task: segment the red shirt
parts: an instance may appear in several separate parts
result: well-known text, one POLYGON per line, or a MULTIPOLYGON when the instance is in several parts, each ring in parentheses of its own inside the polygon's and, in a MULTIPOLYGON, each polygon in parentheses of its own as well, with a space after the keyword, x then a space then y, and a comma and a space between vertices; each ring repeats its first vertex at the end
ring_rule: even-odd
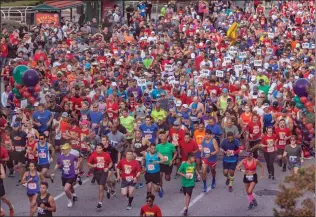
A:
POLYGON ((285 149, 286 144, 287 146, 288 140, 285 139, 285 137, 288 137, 292 135, 290 134, 292 134, 290 129, 288 128, 280 129, 282 128, 277 127, 275 130, 276 135, 278 140, 276 144, 276 147, 279 149, 285 149))
POLYGON ((71 138, 70 143, 73 149, 80 149, 80 145, 79 141, 80 137, 79 137, 81 130, 79 127, 75 126, 68 129, 69 134, 73 136, 73 138, 77 138, 76 139, 72 139, 71 138))
POLYGON ((252 141, 259 140, 261 137, 261 124, 258 120, 257 123, 253 123, 251 120, 246 127, 246 131, 250 132, 248 133, 253 135, 252 136, 252 138, 249 134, 249 140, 252 141))
MULTIPOLYGON (((33 151, 35 146, 37 143, 37 141, 35 140, 31 143, 27 141, 26 146, 26 150, 28 150, 32 152, 33 151)), ((36 162, 37 162, 37 158, 34 154, 30 153, 27 154, 27 158, 28 160, 32 160, 36 162)))
POLYGON ((178 146, 181 142, 182 144, 183 139, 185 135, 185 131, 182 129, 176 130, 175 128, 171 128, 169 132, 169 135, 171 139, 171 143, 176 146, 178 146))
POLYGON ((268 145, 268 147, 266 148, 264 148, 264 152, 270 152, 268 153, 276 151, 276 144, 277 136, 274 134, 272 134, 272 136, 265 135, 263 136, 261 141, 263 145, 268 145))
POLYGON ((84 144, 83 146, 83 142, 84 138, 88 136, 89 134, 89 130, 90 132, 89 128, 85 129, 81 129, 80 136, 81 145, 81 149, 82 149, 86 150, 87 148, 84 144))
POLYGON ((0 147, 0 163, 4 163, 5 161, 2 160, 9 157, 9 156, 7 151, 5 147, 1 146, 0 147))
POLYGON ((194 140, 190 139, 191 140, 187 143, 183 140, 184 141, 180 143, 181 154, 182 156, 182 161, 187 161, 187 157, 188 153, 193 152, 197 150, 199 150, 199 148, 197 144, 194 140))
POLYGON ((88 163, 92 164, 96 164, 96 167, 93 169, 96 170, 102 171, 107 168, 108 168, 109 164, 112 163, 112 160, 110 156, 107 152, 100 153, 100 154, 96 152, 93 152, 90 156, 88 160, 88 163))
POLYGON ((110 107, 113 111, 118 111, 119 109, 119 108, 118 104, 114 102, 115 103, 109 104, 111 103, 106 103, 107 112, 109 119, 114 119, 118 117, 118 113, 116 113, 109 111, 110 107))
POLYGON ((146 204, 141 207, 140 216, 150 216, 161 217, 162 215, 161 210, 158 206, 154 205, 151 207, 150 207, 146 204))
POLYGON ((134 160, 129 161, 131 162, 126 161, 128 160, 124 158, 118 163, 117 168, 121 170, 121 175, 122 179, 123 179, 129 182, 133 180, 136 176, 138 172, 141 172, 141 169, 139 164, 138 161, 134 160))

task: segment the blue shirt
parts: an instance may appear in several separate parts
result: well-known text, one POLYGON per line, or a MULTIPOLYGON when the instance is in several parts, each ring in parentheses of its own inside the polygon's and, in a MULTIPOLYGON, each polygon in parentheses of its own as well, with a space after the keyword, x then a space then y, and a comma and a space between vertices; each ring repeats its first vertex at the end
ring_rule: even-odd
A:
POLYGON ((158 90, 159 89, 155 89, 151 92, 151 96, 153 99, 157 99, 161 97, 161 93, 165 93, 166 95, 166 91, 162 89, 158 90))
POLYGON ((102 118, 103 120, 102 115, 103 117, 102 112, 96 111, 98 112, 90 111, 89 114, 91 121, 92 124, 99 124, 102 120, 102 118))
MULTIPOLYGON (((230 143, 226 137, 222 142, 221 145, 221 149, 223 149, 225 151, 230 150, 237 151, 239 149, 240 143, 238 139, 233 139, 230 143)), ((231 156, 224 155, 223 160, 224 162, 233 163, 237 162, 238 160, 238 154, 235 154, 231 156)))
MULTIPOLYGON (((213 143, 213 139, 211 139, 208 143, 205 138, 204 140, 203 138, 202 145, 202 157, 205 158, 206 154, 210 154, 215 151, 214 145, 213 143)), ((215 155, 210 155, 210 157, 208 158, 206 158, 208 162, 215 162, 217 160, 217 156, 215 155)))
POLYGON ((215 136, 216 137, 217 137, 221 136, 223 132, 222 133, 222 129, 220 125, 215 123, 214 125, 207 124, 209 125, 206 126, 206 130, 210 130, 215 136))
POLYGON ((156 153, 152 155, 148 152, 147 151, 145 159, 146 163, 146 172, 149 173, 156 173, 160 171, 160 164, 156 162, 158 161, 159 162, 160 160, 158 156, 158 153, 156 153), (157 163, 154 163, 155 162, 157 163))
POLYGON ((38 127, 38 131, 41 133, 45 132, 48 128, 50 126, 47 126, 48 121, 49 121, 53 114, 49 111, 47 110, 42 111, 44 112, 37 111, 36 110, 32 116, 33 120, 40 123, 42 125, 38 127))
POLYGON ((50 163, 50 159, 49 152, 48 144, 46 141, 43 147, 41 146, 39 142, 38 142, 37 146, 38 154, 38 165, 43 165, 48 164, 50 163))
POLYGON ((156 124, 152 124, 149 126, 148 127, 145 123, 141 125, 140 125, 139 129, 141 130, 142 134, 142 136, 148 139, 151 143, 155 143, 156 139, 156 135, 159 129, 157 125, 156 124))

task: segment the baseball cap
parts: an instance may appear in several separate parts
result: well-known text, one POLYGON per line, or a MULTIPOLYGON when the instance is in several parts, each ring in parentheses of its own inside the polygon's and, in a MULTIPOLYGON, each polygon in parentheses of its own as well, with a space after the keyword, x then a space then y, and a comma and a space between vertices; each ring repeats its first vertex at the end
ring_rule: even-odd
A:
POLYGON ((182 107, 187 109, 188 108, 190 107, 186 104, 183 104, 182 107))
POLYGON ((256 81, 256 76, 252 76, 251 79, 251 81, 256 81))
POLYGON ((19 127, 21 126, 21 122, 15 122, 13 125, 14 128, 19 127))
POLYGON ((228 93, 228 89, 226 88, 225 88, 221 91, 224 93, 228 93))
POLYGON ((65 118, 69 116, 67 112, 63 112, 62 114, 62 118, 63 117, 65 118))
POLYGON ((177 108, 178 107, 182 105, 182 102, 181 101, 177 101, 176 104, 177 108))
POLYGON ((175 126, 179 126, 181 124, 177 121, 174 121, 173 125, 175 126))

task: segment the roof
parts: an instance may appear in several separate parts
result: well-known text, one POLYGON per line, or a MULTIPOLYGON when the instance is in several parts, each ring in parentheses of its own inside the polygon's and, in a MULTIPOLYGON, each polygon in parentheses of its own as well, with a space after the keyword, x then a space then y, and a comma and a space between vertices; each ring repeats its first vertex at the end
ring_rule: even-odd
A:
POLYGON ((76 7, 81 6, 85 4, 83 1, 64 1, 52 0, 50 1, 45 1, 44 4, 43 4, 33 7, 33 10, 40 11, 51 11, 58 12, 62 10, 76 7))

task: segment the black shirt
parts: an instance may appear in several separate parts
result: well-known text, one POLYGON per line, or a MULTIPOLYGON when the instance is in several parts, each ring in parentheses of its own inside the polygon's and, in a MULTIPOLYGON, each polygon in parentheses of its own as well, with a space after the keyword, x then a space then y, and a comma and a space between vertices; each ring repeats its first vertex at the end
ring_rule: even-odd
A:
POLYGON ((103 148, 103 151, 109 154, 113 162, 113 163, 117 163, 118 151, 110 145, 109 144, 107 148, 103 148))
POLYGON ((13 130, 11 134, 11 137, 13 146, 23 146, 23 148, 26 144, 27 135, 26 132, 22 131, 19 131, 13 130))

